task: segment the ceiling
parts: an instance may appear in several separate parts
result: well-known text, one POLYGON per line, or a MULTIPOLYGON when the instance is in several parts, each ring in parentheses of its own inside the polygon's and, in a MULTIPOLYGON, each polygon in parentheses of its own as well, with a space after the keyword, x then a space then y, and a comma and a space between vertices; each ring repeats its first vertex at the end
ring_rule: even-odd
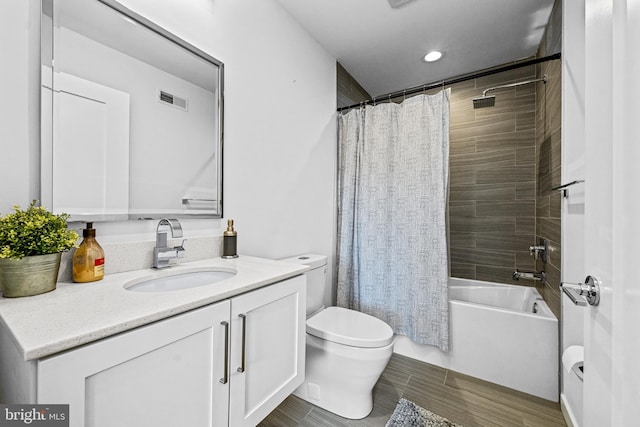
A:
MULTIPOLYGON (((100 2, 81 0, 58 0, 54 3, 55 28, 64 28, 118 51, 208 90, 214 92, 218 86, 218 66, 184 48, 180 45, 172 42, 121 14, 114 9, 100 2)), ((55 43, 63 43, 68 42, 62 37, 58 37, 55 43)), ((58 69, 64 70, 66 65, 58 62, 58 69)), ((50 17, 52 12, 47 10, 43 10, 44 14, 50 17)))
POLYGON ((411 0, 398 7, 393 9, 387 0, 277 0, 320 44, 342 64, 345 68, 372 96, 376 96, 477 71, 535 55, 550 15, 554 0, 411 0), (423 61, 424 54, 432 50, 441 50, 445 56, 434 64, 423 61))

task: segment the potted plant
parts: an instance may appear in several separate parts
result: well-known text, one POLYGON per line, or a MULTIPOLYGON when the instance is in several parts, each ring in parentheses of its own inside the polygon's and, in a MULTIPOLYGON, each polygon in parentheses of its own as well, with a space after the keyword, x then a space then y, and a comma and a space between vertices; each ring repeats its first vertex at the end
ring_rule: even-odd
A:
POLYGON ((0 219, 0 289, 5 297, 17 297, 35 295, 55 290, 62 252, 76 246, 79 235, 74 231, 67 228, 68 214, 53 214, 43 207, 37 206, 35 199, 26 210, 21 210, 19 206, 14 206, 14 212, 6 215, 0 219))

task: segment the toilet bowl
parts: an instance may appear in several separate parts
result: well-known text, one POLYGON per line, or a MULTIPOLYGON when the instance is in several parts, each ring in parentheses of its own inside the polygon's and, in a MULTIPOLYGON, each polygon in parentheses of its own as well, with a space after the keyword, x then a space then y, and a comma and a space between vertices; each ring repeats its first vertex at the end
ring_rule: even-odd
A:
POLYGON ((305 381, 293 394, 315 405, 345 418, 358 419, 366 417, 373 408, 373 388, 386 366, 393 352, 393 332, 390 326, 381 320, 367 314, 340 307, 323 307, 322 300, 327 283, 326 272, 326 256, 308 254, 282 260, 289 262, 301 263, 313 267, 307 274, 307 304, 305 381))

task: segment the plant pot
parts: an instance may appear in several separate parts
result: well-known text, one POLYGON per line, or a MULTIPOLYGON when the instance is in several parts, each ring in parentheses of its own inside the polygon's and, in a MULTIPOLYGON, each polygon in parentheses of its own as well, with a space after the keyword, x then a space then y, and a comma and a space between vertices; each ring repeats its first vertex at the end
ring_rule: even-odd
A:
POLYGON ((18 260, 14 259, 0 259, 0 288, 4 297, 20 297, 36 295, 48 292, 54 290, 56 286, 61 257, 61 253, 55 253, 46 255, 28 256, 18 260))

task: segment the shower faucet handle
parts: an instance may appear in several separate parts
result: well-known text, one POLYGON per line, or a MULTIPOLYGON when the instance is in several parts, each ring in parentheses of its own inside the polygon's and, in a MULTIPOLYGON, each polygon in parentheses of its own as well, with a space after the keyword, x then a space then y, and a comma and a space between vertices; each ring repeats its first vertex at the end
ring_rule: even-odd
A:
POLYGON ((545 250, 544 246, 538 245, 531 245, 530 247, 529 245, 529 250, 530 254, 535 255, 536 255, 540 252, 544 251, 545 250))
POLYGON ((560 285, 561 290, 566 294, 575 305, 587 306, 587 304, 597 306, 600 300, 600 281, 594 276, 589 275, 585 279, 585 283, 571 284, 573 283, 562 282, 560 285))
POLYGON ((535 260, 536 260, 540 257, 541 260, 546 263, 548 259, 549 247, 549 241, 546 239, 540 239, 539 245, 533 245, 529 246, 529 253, 534 256, 535 260))

